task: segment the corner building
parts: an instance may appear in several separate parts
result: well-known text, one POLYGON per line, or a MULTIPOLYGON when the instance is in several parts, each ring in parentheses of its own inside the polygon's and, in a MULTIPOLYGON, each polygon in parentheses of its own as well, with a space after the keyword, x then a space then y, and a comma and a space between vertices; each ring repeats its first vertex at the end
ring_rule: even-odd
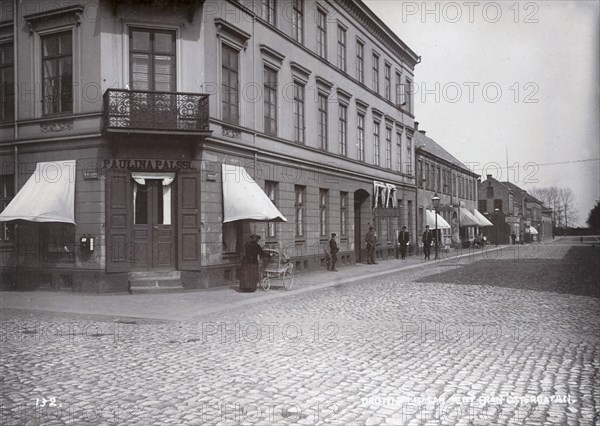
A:
POLYGON ((65 289, 93 292, 123 291, 148 284, 159 289, 204 288, 237 282, 242 248, 250 233, 263 235, 261 243, 278 248, 293 258, 298 272, 324 268, 328 236, 335 231, 340 242, 339 263, 348 265, 365 260, 365 232, 374 224, 379 237, 378 258, 392 256, 397 229, 407 225, 415 242, 414 120, 411 90, 414 69, 420 58, 359 0, 324 1, 282 0, 171 2, 159 7, 136 1, 73 1, 51 2, 2 0, 0 23, 1 74, 0 149, 3 209, 33 176, 41 184, 51 184, 56 173, 72 173, 75 223, 16 221, 2 223, 2 281, 4 287, 65 289), (272 223, 243 220, 224 223, 224 179, 254 179, 288 221, 272 223), (75 169, 64 166, 69 160, 76 160, 75 169))

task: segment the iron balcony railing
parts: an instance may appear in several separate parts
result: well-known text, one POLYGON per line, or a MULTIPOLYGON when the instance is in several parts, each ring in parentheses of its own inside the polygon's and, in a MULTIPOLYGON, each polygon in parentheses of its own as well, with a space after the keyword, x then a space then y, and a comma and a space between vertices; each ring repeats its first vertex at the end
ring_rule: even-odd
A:
POLYGON ((105 129, 109 131, 146 131, 185 132, 196 133, 209 131, 209 100, 208 95, 204 94, 176 92, 158 92, 135 90, 109 89, 104 93, 104 111, 105 129))

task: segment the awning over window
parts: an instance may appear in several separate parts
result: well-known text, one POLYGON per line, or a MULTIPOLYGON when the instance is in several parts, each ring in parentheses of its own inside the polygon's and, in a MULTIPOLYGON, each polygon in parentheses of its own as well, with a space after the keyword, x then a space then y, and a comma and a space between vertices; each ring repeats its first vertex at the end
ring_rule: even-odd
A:
MULTIPOLYGON (((432 229, 436 229, 436 214, 435 212, 430 210, 426 210, 426 221, 425 225, 430 225, 428 226, 432 229)), ((437 229, 451 229, 451 227, 448 223, 443 217, 438 214, 437 215, 437 229)))
MULTIPOLYGON (((534 226, 529 226, 528 231, 530 234, 534 235, 538 235, 539 233, 536 228, 532 227, 534 226)), ((526 229, 527 231, 527 228, 526 229)))
POLYGON ((35 222, 61 222, 75 224, 74 217, 74 199, 76 160, 38 163, 33 174, 0 215, 0 221, 25 220, 35 222))
POLYGON ((222 171, 223 193, 223 206, 224 212, 223 223, 241 220, 287 222, 287 220, 279 211, 264 192, 243 167, 234 165, 222 164, 222 171))
POLYGON ((478 226, 481 224, 480 223, 473 214, 472 214, 465 208, 458 208, 458 209, 460 213, 460 225, 461 227, 470 226, 478 226))
POLYGON ((492 222, 491 222, 481 213, 476 209, 474 209, 474 213, 473 214, 475 218, 479 221, 479 225, 480 227, 484 227, 493 226, 492 222))

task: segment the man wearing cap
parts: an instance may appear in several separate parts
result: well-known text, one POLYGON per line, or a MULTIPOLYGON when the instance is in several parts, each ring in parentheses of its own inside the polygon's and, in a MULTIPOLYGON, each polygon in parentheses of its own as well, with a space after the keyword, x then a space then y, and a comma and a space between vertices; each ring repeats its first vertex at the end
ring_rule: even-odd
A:
POLYGON ((374 227, 370 226, 365 240, 367 244, 367 264, 378 264, 375 261, 375 250, 377 242, 377 237, 374 231, 374 227))
POLYGON ((329 240, 330 254, 331 258, 330 271, 338 271, 335 267, 337 260, 337 253, 339 250, 335 239, 336 235, 336 233, 331 233, 331 239, 329 240))
POLYGON ((422 241, 424 246, 423 249, 425 260, 428 260, 430 257, 430 248, 432 241, 433 236, 429 228, 429 225, 426 225, 425 230, 422 236, 422 241))
POLYGON ((403 226, 402 229, 399 234, 398 241, 400 247, 401 259, 405 260, 406 258, 407 249, 409 242, 409 234, 406 226, 403 226))
POLYGON ((248 292, 252 292, 256 291, 258 282, 260 278, 260 275, 258 259, 263 253, 262 248, 258 242, 261 238, 258 234, 250 234, 250 241, 245 244, 244 251, 244 255, 242 259, 242 268, 240 280, 240 291, 248 292))

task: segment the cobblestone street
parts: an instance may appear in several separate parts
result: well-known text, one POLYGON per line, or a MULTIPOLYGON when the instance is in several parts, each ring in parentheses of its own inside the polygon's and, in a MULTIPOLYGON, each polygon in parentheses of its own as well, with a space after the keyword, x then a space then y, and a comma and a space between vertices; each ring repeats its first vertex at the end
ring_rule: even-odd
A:
POLYGON ((303 292, 180 321, 143 319, 114 321, 112 317, 17 310, 2 310, 1 400, 3 425, 116 424, 146 425, 321 424, 360 425, 574 424, 590 425, 600 423, 600 340, 600 305, 597 262, 600 247, 562 242, 505 249, 464 264, 449 260, 371 279, 303 292))

